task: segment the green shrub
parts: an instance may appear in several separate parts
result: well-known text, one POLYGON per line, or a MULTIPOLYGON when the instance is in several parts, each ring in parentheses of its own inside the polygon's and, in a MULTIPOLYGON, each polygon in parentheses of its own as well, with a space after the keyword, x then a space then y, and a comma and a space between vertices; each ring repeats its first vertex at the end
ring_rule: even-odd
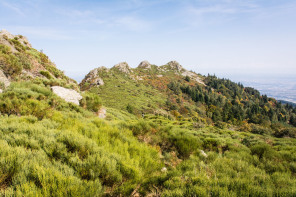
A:
POLYGON ((201 146, 202 142, 196 137, 195 137, 192 135, 188 134, 181 130, 173 130, 169 139, 173 143, 181 157, 184 158, 188 158, 193 152, 198 151, 201 146))
POLYGON ((28 70, 32 68, 31 61, 30 61, 28 56, 26 55, 24 54, 26 53, 17 53, 16 55, 19 59, 19 60, 23 66, 24 69, 28 69, 28 70))
POLYGON ((264 159, 262 158, 270 160, 277 159, 279 156, 279 154, 271 148, 271 146, 267 144, 261 143, 263 144, 258 144, 251 147, 251 152, 253 155, 257 155, 259 159, 264 159))
POLYGON ((47 56, 42 52, 39 53, 40 60, 42 64, 46 64, 50 62, 49 61, 48 56, 47 56))
POLYGON ((2 82, 0 82, 0 89, 4 89, 5 88, 5 84, 2 82))
POLYGON ((47 71, 40 71, 40 74, 44 76, 48 79, 52 79, 52 78, 51 74, 47 71))
POLYGON ((83 94, 83 99, 80 100, 80 106, 81 106, 93 112, 98 112, 101 107, 102 103, 100 97, 96 94, 89 92, 87 92, 83 94))
POLYGON ((3 70, 3 72, 7 75, 12 76, 16 76, 20 74, 23 68, 22 64, 17 57, 11 54, 8 54, 0 53, 0 66, 3 70))
POLYGON ((191 77, 187 76, 183 79, 185 79, 185 81, 190 82, 190 78, 191 77))
POLYGON ((271 130, 265 127, 254 124, 252 124, 251 127, 251 132, 255 134, 261 134, 259 135, 267 134, 271 134, 271 130))
MULTIPOLYGON (((46 59, 48 60, 42 60, 48 63, 45 63, 44 65, 46 69, 47 70, 57 78, 65 77, 63 72, 58 69, 53 65, 47 62, 50 60, 46 59)), ((67 79, 66 77, 65 79, 67 79)))
POLYGON ((133 114, 135 110, 133 106, 130 104, 129 103, 126 107, 126 109, 129 113, 133 114))
POLYGON ((14 46, 17 50, 17 51, 21 52, 26 50, 26 47, 19 42, 17 37, 13 38, 15 39, 9 39, 10 44, 14 45, 14 46))
POLYGON ((10 54, 11 53, 11 49, 7 46, 2 44, 0 44, 0 52, 4 54, 10 54))

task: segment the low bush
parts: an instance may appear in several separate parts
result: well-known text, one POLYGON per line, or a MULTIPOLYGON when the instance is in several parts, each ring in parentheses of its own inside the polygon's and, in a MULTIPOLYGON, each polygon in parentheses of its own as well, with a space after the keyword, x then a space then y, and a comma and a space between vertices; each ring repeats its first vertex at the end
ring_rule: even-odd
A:
POLYGON ((40 74, 44 76, 48 79, 52 79, 52 78, 51 74, 47 71, 40 71, 40 74))
POLYGON ((80 100, 80 106, 84 107, 85 108, 90 111, 94 112, 98 112, 102 105, 102 103, 100 97, 96 94, 89 92, 87 92, 83 94, 83 99, 80 100))

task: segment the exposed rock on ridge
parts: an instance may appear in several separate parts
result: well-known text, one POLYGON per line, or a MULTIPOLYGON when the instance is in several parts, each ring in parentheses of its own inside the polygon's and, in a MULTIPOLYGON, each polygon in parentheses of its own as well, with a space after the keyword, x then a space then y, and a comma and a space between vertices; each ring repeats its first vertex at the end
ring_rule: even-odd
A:
MULTIPOLYGON (((104 82, 102 76, 106 77, 104 76, 106 75, 100 75, 104 72, 110 72, 114 74, 116 74, 112 71, 117 70, 129 76, 129 78, 134 79, 132 80, 138 81, 142 80, 150 74, 148 73, 139 72, 141 73, 137 72, 143 70, 141 71, 149 70, 153 67, 152 66, 148 61, 142 61, 138 66, 138 67, 134 69, 129 66, 126 62, 122 62, 117 64, 110 69, 104 68, 106 67, 101 67, 94 69, 87 74, 80 84, 81 90, 85 90, 95 86, 99 86, 104 85, 104 82)), ((167 65, 156 67, 155 76, 160 77, 161 77, 165 76, 167 72, 173 72, 177 75, 181 75, 185 77, 187 76, 191 78, 191 80, 193 80, 203 85, 205 85, 204 83, 199 76, 199 75, 191 71, 189 71, 185 69, 176 61, 171 61, 166 64, 167 65)))
POLYGON ((14 53, 18 52, 18 51, 11 42, 8 41, 11 39, 16 39, 23 45, 27 47, 32 47, 27 38, 21 35, 14 35, 8 32, 8 31, 4 29, 0 31, 0 44, 3 44, 10 47, 12 52, 14 53))
POLYGON ((189 71, 186 70, 180 74, 185 77, 187 76, 191 78, 193 80, 194 80, 199 83, 203 85, 205 85, 205 84, 196 73, 189 71))
MULTIPOLYGON (((90 87, 104 85, 104 81, 103 80, 99 75, 99 71, 102 70, 108 71, 108 69, 104 67, 100 67, 95 69, 94 69, 89 72, 82 81, 81 84, 84 84, 88 83, 90 87)), ((81 87, 82 89, 83 91, 83 87, 81 87)))
POLYGON ((171 61, 166 64, 172 69, 174 69, 178 71, 178 72, 182 72, 180 71, 185 70, 177 61, 171 61))
POLYGON ((121 63, 115 65, 113 68, 116 68, 120 71, 124 73, 128 74, 133 72, 131 67, 125 62, 121 62, 121 63))
POLYGON ((138 66, 138 68, 149 69, 151 69, 151 64, 147 61, 142 61, 138 66))

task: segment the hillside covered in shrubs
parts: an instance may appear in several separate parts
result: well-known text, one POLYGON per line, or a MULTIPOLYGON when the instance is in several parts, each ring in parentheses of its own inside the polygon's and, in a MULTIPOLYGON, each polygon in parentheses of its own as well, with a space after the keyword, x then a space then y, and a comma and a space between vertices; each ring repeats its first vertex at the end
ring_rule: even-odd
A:
POLYGON ((125 63, 121 63, 111 68, 98 68, 91 71, 79 85, 56 68, 46 55, 32 48, 20 35, 15 38, 6 37, 0 46, 0 70, 10 83, 2 83, 0 97, 0 196, 172 196, 296 196, 296 108, 289 104, 282 104, 274 99, 261 94, 255 89, 238 84, 226 79, 220 79, 215 76, 203 76, 187 70, 174 61, 162 66, 151 65, 148 61, 143 62, 136 68, 131 68, 125 63), (60 86, 78 91, 82 97, 78 105, 64 100, 52 91, 52 86, 60 86), (98 113, 103 106, 107 112, 105 119, 98 118, 98 113))

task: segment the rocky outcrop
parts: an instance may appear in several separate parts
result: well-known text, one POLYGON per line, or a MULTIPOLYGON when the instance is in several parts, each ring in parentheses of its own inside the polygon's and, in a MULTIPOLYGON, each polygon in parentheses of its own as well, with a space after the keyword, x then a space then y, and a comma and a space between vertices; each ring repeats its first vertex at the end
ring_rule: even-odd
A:
POLYGON ((23 45, 27 47, 32 47, 27 38, 21 35, 14 35, 10 33, 6 30, 1 30, 0 33, 0 44, 3 44, 10 47, 12 52, 15 53, 19 51, 15 48, 15 47, 11 42, 10 40, 14 39, 18 41, 23 45))
POLYGON ((195 81, 203 85, 205 85, 199 75, 191 71, 188 71, 181 66, 177 61, 171 61, 164 65, 159 67, 154 65, 153 66, 147 61, 142 61, 136 69, 132 69, 126 62, 124 62, 117 64, 110 69, 103 67, 98 68, 91 71, 87 74, 80 84, 81 90, 83 91, 88 89, 94 86, 99 86, 104 85, 104 81, 108 77, 116 76, 118 73, 118 71, 125 74, 132 80, 139 81, 143 80, 148 77, 148 78, 152 75, 159 78, 166 77, 168 73, 168 75, 174 74, 184 76, 184 77, 189 76, 192 81, 195 81), (153 67, 153 73, 149 72, 153 67))
POLYGON ((124 73, 128 74, 133 72, 130 66, 125 62, 121 62, 121 63, 115 65, 113 68, 115 68, 124 73))
POLYGON ((10 84, 10 82, 6 76, 3 72, 4 71, 0 70, 0 83, 3 83, 5 87, 8 87, 10 84))
POLYGON ((63 86, 72 86, 78 90, 77 82, 70 78, 66 76, 63 72, 56 68, 56 65, 42 52, 40 52, 32 48, 26 37, 19 35, 14 35, 3 29, 0 33, 0 44, 10 48, 7 55, 0 54, 0 69, 2 70, 0 74, 0 84, 4 83, 7 88, 10 82, 17 80, 29 80, 34 79, 39 77, 40 78, 53 80, 57 79, 62 81, 63 86), (14 57, 14 59, 17 63, 15 64, 8 59, 14 57))
POLYGON ((186 70, 184 69, 183 68, 177 61, 171 61, 167 63, 167 64, 171 69, 176 70, 179 72, 183 71, 181 70, 186 70))
POLYGON ((151 64, 147 61, 142 61, 138 66, 138 68, 149 69, 151 69, 151 64))
MULTIPOLYGON (((87 88, 95 86, 99 86, 104 85, 104 83, 103 79, 99 76, 99 72, 105 71, 108 72, 109 70, 105 67, 101 67, 94 69, 89 72, 82 81, 81 84, 89 84, 87 88)), ((84 90, 85 88, 81 85, 81 89, 84 90)))
POLYGON ((195 81, 203 85, 206 85, 204 83, 196 73, 189 71, 186 70, 182 72, 181 75, 185 77, 187 76, 191 78, 190 79, 195 81))
POLYGON ((54 93, 63 99, 67 102, 69 102, 73 103, 77 105, 79 105, 79 101, 83 98, 82 97, 77 91, 70 89, 65 88, 58 86, 52 86, 51 88, 54 93))

